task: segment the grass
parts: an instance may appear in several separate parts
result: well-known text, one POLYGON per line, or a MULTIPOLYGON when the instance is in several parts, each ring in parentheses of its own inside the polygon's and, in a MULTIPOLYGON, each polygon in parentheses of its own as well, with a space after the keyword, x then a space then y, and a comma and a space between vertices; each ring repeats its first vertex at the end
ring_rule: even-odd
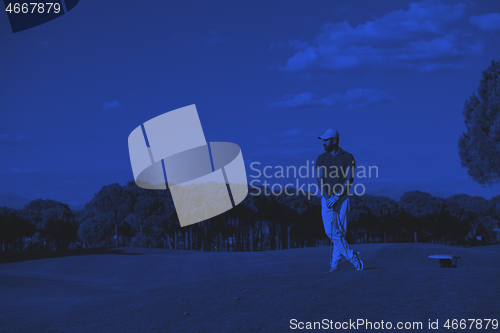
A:
POLYGON ((290 332, 290 319, 302 321, 320 321, 325 318, 335 321, 366 319, 373 321, 421 321, 426 328, 429 319, 441 322, 439 332, 451 331, 441 327, 446 319, 489 318, 500 319, 500 288, 498 281, 500 270, 500 254, 496 247, 481 250, 426 244, 368 244, 353 246, 355 250, 360 251, 365 262, 365 271, 358 272, 347 262, 342 263, 341 270, 327 275, 329 255, 328 247, 310 248, 268 252, 238 253, 207 253, 151 249, 120 249, 121 253, 138 255, 121 255, 107 254, 65 257, 0 264, 0 318, 2 332, 152 332, 290 332), (457 269, 439 269, 437 262, 430 263, 427 255, 445 253, 461 256, 457 269))

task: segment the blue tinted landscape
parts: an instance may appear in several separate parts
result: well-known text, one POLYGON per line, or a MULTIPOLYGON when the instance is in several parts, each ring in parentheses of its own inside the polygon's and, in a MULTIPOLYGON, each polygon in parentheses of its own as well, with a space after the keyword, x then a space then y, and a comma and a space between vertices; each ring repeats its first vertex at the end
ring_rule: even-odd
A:
MULTIPOLYGON (((272 332, 342 330, 357 332, 409 331, 465 332, 498 330, 500 317, 500 186, 500 2, 491 1, 426 0, 422 1, 281 1, 149 2, 91 0, 67 3, 64 15, 16 33, 7 14, 0 14, 0 113, 0 332, 272 332), (211 218, 182 228, 170 189, 147 189, 134 178, 127 139, 134 129, 157 116, 195 103, 206 142, 232 142, 240 146, 249 194, 239 205, 211 218), (332 246, 327 231, 316 165, 325 149, 324 132, 339 134, 328 138, 355 159, 354 180, 349 196, 345 239, 364 262, 360 272, 345 257, 330 275, 332 246)), ((194 213, 200 208, 192 198, 215 200, 210 190, 184 194, 194 213)), ((167 144, 172 146, 185 144, 181 135, 167 144)))

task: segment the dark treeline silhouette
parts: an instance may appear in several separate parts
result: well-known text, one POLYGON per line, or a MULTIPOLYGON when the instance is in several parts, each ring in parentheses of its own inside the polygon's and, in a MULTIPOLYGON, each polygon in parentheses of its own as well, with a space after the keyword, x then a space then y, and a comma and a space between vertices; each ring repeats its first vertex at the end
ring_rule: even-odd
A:
MULTIPOLYGON (((328 245, 328 239, 324 231, 321 216, 320 197, 299 193, 292 195, 264 195, 264 190, 257 196, 255 189, 249 188, 249 194, 241 204, 223 214, 202 222, 181 229, 169 190, 145 190, 130 182, 124 186, 113 184, 105 186, 89 201, 81 211, 73 211, 65 204, 51 200, 33 200, 22 209, 0 208, 0 242, 2 251, 46 251, 85 248, 123 247, 128 246, 207 251, 252 251, 275 250, 323 245, 328 245)), ((350 221, 348 231, 348 241, 354 243, 395 242, 424 242, 463 246, 485 245, 500 242, 500 195, 490 200, 458 194, 445 199, 433 196, 425 192, 413 191, 404 193, 399 202, 387 197, 366 195, 353 197, 351 201, 350 221)))

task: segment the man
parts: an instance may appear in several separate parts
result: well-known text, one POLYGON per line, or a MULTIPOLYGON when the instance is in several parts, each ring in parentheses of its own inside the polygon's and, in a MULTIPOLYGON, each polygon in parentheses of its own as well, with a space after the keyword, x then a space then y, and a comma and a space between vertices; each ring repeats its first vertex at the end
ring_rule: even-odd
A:
POLYGON ((329 273, 338 270, 342 257, 344 257, 352 263, 357 270, 363 270, 363 264, 358 252, 353 251, 345 238, 346 230, 348 222, 347 213, 350 210, 349 201, 350 194, 349 189, 354 179, 355 161, 352 155, 339 147, 339 136, 338 132, 332 129, 328 129, 323 136, 317 137, 323 141, 325 152, 319 156, 316 162, 318 181, 322 194, 322 217, 326 233, 333 243, 333 247, 329 273))

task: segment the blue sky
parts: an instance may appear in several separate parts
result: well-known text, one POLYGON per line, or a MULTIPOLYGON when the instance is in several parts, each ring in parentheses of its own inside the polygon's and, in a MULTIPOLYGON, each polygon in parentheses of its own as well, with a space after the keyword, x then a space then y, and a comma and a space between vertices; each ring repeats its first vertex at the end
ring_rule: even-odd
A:
MULTIPOLYGON (((379 178, 362 180, 367 193, 397 198, 405 191, 420 190, 441 196, 463 193, 489 198, 500 193, 500 185, 485 189, 470 180, 458 157, 457 140, 464 128, 462 112, 464 100, 477 88, 482 72, 492 60, 500 60, 500 1, 356 1, 274 1, 150 2, 85 0, 61 18, 16 34, 11 32, 6 14, 0 16, 1 71, 0 132, 0 192, 14 192, 29 199, 49 198, 75 205, 83 205, 104 185, 116 182, 122 184, 133 179, 127 144, 128 135, 138 125, 162 113, 196 103, 207 141, 225 141, 237 143, 241 147, 250 181, 257 174, 248 167, 258 161, 261 166, 301 166, 316 159, 324 150, 316 137, 330 127, 339 130, 341 147, 354 155, 358 165, 378 166, 379 178)), ((271 183, 288 183, 286 179, 270 179, 271 183)))

